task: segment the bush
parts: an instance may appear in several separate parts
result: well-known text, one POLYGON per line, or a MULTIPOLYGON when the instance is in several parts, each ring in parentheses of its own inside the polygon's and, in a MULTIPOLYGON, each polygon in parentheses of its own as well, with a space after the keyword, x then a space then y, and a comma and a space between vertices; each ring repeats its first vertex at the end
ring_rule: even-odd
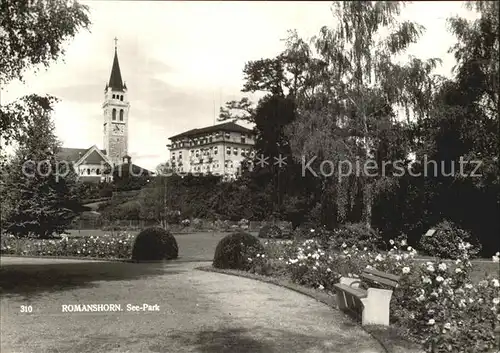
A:
POLYGON ((275 238, 277 239, 282 238, 282 231, 278 226, 274 225, 265 225, 260 229, 259 234, 258 233, 259 238, 275 238))
POLYGON ((159 227, 150 227, 152 228, 147 228, 138 234, 135 240, 132 252, 132 259, 138 261, 168 260, 178 258, 178 246, 176 240, 172 234, 164 229, 159 227))
POLYGON ((202 229, 203 225, 203 223, 201 219, 197 218, 196 218, 192 220, 191 225, 192 225, 194 229, 198 230, 202 229))
POLYGON ((241 229, 245 229, 245 230, 249 228, 249 221, 246 219, 242 218, 238 223, 238 225, 241 229))
POLYGON ((445 259, 458 259, 462 252, 459 246, 463 241, 468 247, 469 252, 472 256, 476 256, 480 250, 480 245, 477 241, 473 241, 470 234, 453 223, 446 220, 433 227, 436 231, 432 236, 422 236, 419 245, 421 249, 428 255, 445 259), (473 242, 474 246, 469 243, 473 242))
POLYGON ((217 245, 213 262, 213 266, 216 268, 232 269, 247 270, 251 268, 251 259, 255 257, 258 254, 262 254, 264 250, 263 246, 257 238, 247 233, 240 231, 238 231, 223 238, 217 245))
POLYGON ((355 246, 362 249, 366 248, 372 250, 373 250, 383 247, 383 241, 381 235, 376 231, 368 227, 363 223, 347 223, 334 231, 329 242, 330 247, 337 250, 342 248, 345 243, 349 248, 355 246))

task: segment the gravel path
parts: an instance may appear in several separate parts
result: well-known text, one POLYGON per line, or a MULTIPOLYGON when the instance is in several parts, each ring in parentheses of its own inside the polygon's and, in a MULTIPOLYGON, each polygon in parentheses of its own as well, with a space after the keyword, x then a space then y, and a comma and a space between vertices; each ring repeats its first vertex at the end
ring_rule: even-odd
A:
POLYGON ((323 352, 376 353, 383 352, 382 347, 364 331, 340 313, 310 298, 289 290, 269 284, 249 279, 195 270, 201 263, 182 262, 165 264, 142 264, 32 259, 2 258, 0 271, 1 305, 1 353, 83 352, 178 353, 190 352, 213 353, 258 353, 285 352, 315 353, 323 352), (62 304, 120 304, 122 312, 62 313, 62 304), (137 312, 127 311, 127 304, 158 306, 160 311, 137 312), (20 313, 21 305, 31 306, 33 313, 20 313))

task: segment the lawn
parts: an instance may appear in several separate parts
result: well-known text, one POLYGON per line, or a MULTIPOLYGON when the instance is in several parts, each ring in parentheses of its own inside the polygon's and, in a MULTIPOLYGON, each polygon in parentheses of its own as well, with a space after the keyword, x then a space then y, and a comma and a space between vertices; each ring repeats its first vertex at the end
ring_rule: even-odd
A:
MULTIPOLYGON (((186 261, 209 261, 213 260, 215 249, 219 241, 225 236, 230 233, 224 232, 196 232, 198 233, 182 234, 174 234, 179 247, 179 260, 186 261)), ((109 234, 113 233, 118 234, 121 232, 114 231, 90 230, 72 230, 68 232, 70 236, 76 237, 76 236, 80 237, 101 236, 104 234, 109 234)), ((135 234, 139 231, 130 231, 131 234, 135 234)))

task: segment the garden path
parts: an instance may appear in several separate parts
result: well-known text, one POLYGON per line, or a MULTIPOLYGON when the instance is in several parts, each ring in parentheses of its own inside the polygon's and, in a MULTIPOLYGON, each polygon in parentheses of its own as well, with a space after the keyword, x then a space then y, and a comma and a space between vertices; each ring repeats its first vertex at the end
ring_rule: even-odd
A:
POLYGON ((385 351, 372 337, 339 312, 304 295, 273 285, 249 279, 196 270, 195 267, 206 264, 198 262, 174 262, 162 264, 142 264, 73 260, 33 259, 8 257, 0 260, 1 314, 1 353, 61 352, 141 352, 258 353, 284 352, 319 353, 327 352, 352 353, 377 353, 385 351), (61 304, 87 304, 120 303, 122 312, 80 313, 62 313, 61 304), (126 304, 159 304, 160 311, 144 312, 127 312, 126 304), (21 305, 31 305, 33 313, 20 313, 21 305))

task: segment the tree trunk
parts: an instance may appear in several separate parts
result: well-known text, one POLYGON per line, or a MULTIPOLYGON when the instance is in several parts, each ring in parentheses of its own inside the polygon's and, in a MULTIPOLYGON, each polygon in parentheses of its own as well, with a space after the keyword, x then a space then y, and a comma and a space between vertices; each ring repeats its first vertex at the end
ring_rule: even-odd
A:
POLYGON ((365 225, 369 228, 371 228, 372 218, 372 212, 373 194, 372 185, 369 181, 365 185, 363 193, 364 213, 364 219, 365 225))

